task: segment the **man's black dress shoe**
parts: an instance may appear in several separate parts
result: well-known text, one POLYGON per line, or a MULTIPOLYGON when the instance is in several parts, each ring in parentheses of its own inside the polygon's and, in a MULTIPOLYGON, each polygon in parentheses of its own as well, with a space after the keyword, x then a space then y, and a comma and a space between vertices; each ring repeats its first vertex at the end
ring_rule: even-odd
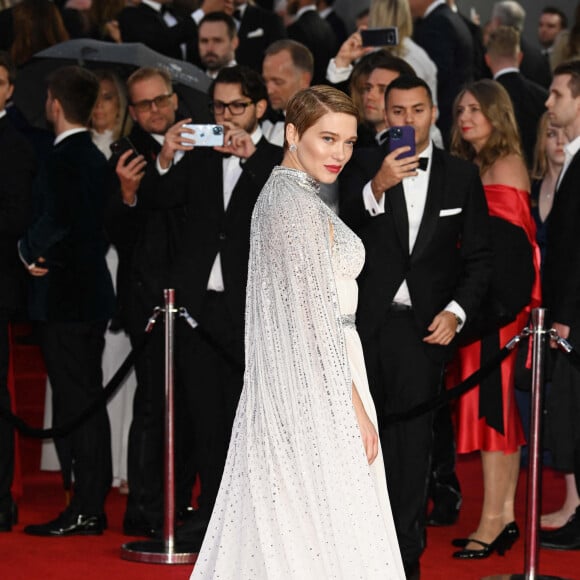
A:
POLYGON ((474 538, 468 539, 468 543, 473 542, 483 547, 480 549, 465 549, 454 552, 453 557, 457 559, 483 559, 488 557, 495 551, 502 557, 513 545, 519 537, 519 527, 513 522, 506 526, 492 542, 488 544, 474 538))
POLYGON ((155 525, 141 518, 132 518, 125 516, 123 523, 123 533, 128 536, 147 537, 153 538, 157 536, 163 525, 155 525))
POLYGON ((6 510, 0 511, 0 532, 10 532, 13 525, 17 524, 18 520, 18 509, 16 503, 12 501, 10 505, 6 510))
POLYGON ((541 530, 539 537, 541 547, 549 549, 564 550, 576 550, 580 549, 580 507, 578 507, 575 512, 564 526, 555 530, 541 530))
MULTIPOLYGON (((519 528, 515 521, 506 525, 504 529, 500 535, 509 538, 513 538, 512 545, 520 537, 520 533, 519 528)), ((472 540, 469 538, 456 538, 451 541, 453 546, 463 548, 472 540)))
POLYGON ((428 526, 449 526, 456 523, 459 515, 459 511, 462 501, 461 495, 455 490, 446 488, 446 495, 441 494, 435 499, 433 508, 427 517, 426 522, 428 526))
POLYGON ((101 535, 107 526, 107 523, 105 514, 92 515, 82 514, 65 510, 56 519, 44 524, 26 526, 23 531, 29 535, 42 536, 53 536, 57 537, 76 535, 101 535))

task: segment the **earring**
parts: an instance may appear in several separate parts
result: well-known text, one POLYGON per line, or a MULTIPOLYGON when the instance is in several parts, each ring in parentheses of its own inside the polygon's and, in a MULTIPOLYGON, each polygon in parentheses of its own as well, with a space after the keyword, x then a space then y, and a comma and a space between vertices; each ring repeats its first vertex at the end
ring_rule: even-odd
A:
POLYGON ((296 152, 297 148, 295 144, 290 144, 289 147, 289 151, 292 152, 296 152))

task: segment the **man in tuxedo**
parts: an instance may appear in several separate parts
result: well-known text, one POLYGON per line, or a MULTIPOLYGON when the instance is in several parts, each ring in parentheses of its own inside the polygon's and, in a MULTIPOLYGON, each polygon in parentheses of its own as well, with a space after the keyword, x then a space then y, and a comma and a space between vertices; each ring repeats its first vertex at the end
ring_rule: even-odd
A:
MULTIPOLYGON (((118 287, 118 310, 121 322, 129 335, 133 346, 139 345, 146 324, 155 307, 163 303, 163 289, 169 287, 169 269, 180 241, 186 213, 182 209, 153 211, 139 203, 139 190, 145 167, 154 165, 165 139, 165 134, 178 118, 178 101, 169 75, 164 69, 140 68, 128 78, 129 111, 134 123, 129 139, 140 156, 134 158, 130 151, 113 158, 119 180, 120 195, 114 196, 110 203, 107 227, 109 236, 119 252, 118 287)), ((128 471, 129 493, 123 524, 124 534, 134 536, 153 536, 163 525, 164 399, 164 337, 161 325, 156 324, 144 349, 135 361, 137 381, 128 446, 128 471)), ((176 502, 180 517, 186 515, 185 511, 191 502, 191 481, 195 475, 192 456, 187 451, 189 430, 178 415, 183 406, 180 401, 176 406, 176 502)), ((176 377, 176 401, 181 395, 180 378, 176 377)))
POLYGON ((315 2, 310 0, 289 0, 287 4, 288 13, 295 15, 293 22, 287 27, 288 37, 301 43, 308 47, 313 54, 314 64, 313 84, 324 83, 326 69, 330 60, 336 53, 338 49, 338 44, 331 26, 318 14, 315 2))
POLYGON ((489 30, 491 32, 500 26, 510 26, 519 31, 521 36, 520 40, 523 56, 520 65, 520 71, 527 78, 546 88, 550 86, 551 78, 551 72, 548 60, 542 54, 538 48, 526 40, 523 35, 525 18, 526 13, 521 4, 513 0, 503 0, 494 4, 492 11, 489 30))
POLYGON ((236 62, 261 72, 265 51, 273 42, 287 37, 286 29, 280 17, 272 11, 263 8, 245 0, 234 0, 235 9, 233 15, 238 27, 239 44, 236 53, 236 62))
MULTIPOLYGON (((5 107, 13 92, 16 68, 6 52, 0 50, 0 253, 0 278, 3 282, 0 286, 0 407, 10 411, 10 395, 8 390, 9 344, 9 320, 24 309, 23 298, 26 293, 25 274, 16 249, 16 243, 29 224, 31 189, 36 167, 35 157, 31 147, 26 140, 11 124, 7 117, 5 107)), ((10 531, 16 519, 16 506, 11 495, 11 489, 14 471, 14 428, 4 419, 0 417, 0 532, 10 531)))
POLYGON ((505 88, 509 95, 513 105, 516 118, 528 167, 532 166, 538 123, 545 110, 544 104, 548 96, 548 92, 541 86, 522 75, 519 68, 523 56, 520 49, 520 35, 516 28, 501 26, 490 33, 485 60, 493 75, 493 78, 505 88))
POLYGON ((284 137, 285 111, 288 103, 292 96, 301 90, 309 87, 312 80, 314 63, 312 54, 306 46, 294 40, 283 39, 273 43, 266 51, 262 69, 262 75, 266 84, 270 108, 262 122, 262 129, 264 136, 271 142, 281 147, 284 143, 284 137))
POLYGON ((359 279, 360 290, 357 323, 363 344, 372 394, 376 405, 391 503, 401 551, 408 578, 419 578, 419 559, 425 545, 425 515, 432 443, 432 415, 426 414, 412 420, 388 424, 385 418, 391 413, 405 412, 437 395, 440 390, 444 362, 449 359, 457 334, 478 308, 486 290, 491 271, 487 207, 477 168, 434 147, 429 136, 436 114, 429 88, 424 81, 416 77, 402 76, 390 82, 385 94, 385 115, 388 126, 411 125, 415 131, 416 156, 398 158, 407 149, 399 147, 389 154, 389 145, 357 150, 341 176, 341 216, 362 238, 366 251, 366 263, 359 279))
POLYGON ((259 123, 267 108, 267 89, 258 73, 246 67, 237 66, 221 70, 210 90, 215 121, 225 127, 224 146, 214 148, 194 147, 195 135, 180 121, 168 130, 155 166, 148 169, 140 187, 139 203, 153 210, 182 207, 187 215, 181 243, 171 269, 170 280, 176 290, 176 303, 185 307, 199 324, 199 330, 193 330, 183 323, 176 327, 176 371, 183 379, 188 398, 189 426, 193 433, 202 491, 197 512, 177 531, 179 539, 193 539, 207 527, 222 476, 232 424, 243 382, 244 350, 244 317, 251 216, 255 202, 274 165, 282 160, 282 150, 268 142, 262 135, 259 123), (186 155, 176 166, 174 157, 184 150, 186 155))
MULTIPOLYGON (((558 182, 553 206, 548 219, 547 250, 544 266, 543 287, 544 301, 554 328, 559 335, 578 348, 580 328, 580 305, 578 299, 580 292, 580 242, 577 229, 580 218, 580 198, 578 194, 578 183, 580 179, 580 61, 575 60, 560 64, 555 69, 549 97, 546 103, 551 123, 562 128, 568 140, 564 147, 565 161, 558 182)), ((565 449, 573 452, 555 453, 556 467, 568 471, 574 468, 577 487, 580 491, 580 447, 577 425, 580 406, 580 372, 568 355, 558 350, 555 354, 551 389, 546 403, 548 427, 558 438, 567 441, 565 449), (572 463, 567 465, 559 464, 563 460, 572 463)), ((542 547, 553 549, 580 549, 580 506, 564 526, 556 530, 540 532, 540 543, 542 547)), ((557 346, 552 342, 552 349, 557 346)))
MULTIPOLYGON (((53 123, 56 135, 54 147, 35 181, 35 219, 18 245, 20 256, 32 278, 30 317, 38 321, 41 347, 53 391, 54 416, 58 424, 66 424, 102 395, 102 376, 101 363, 106 325, 113 312, 115 299, 112 282, 105 260, 104 214, 113 176, 104 157, 93 143, 86 126, 98 95, 99 83, 92 73, 79 67, 63 67, 49 77, 46 105, 47 119, 53 123)), ((105 404, 65 437, 72 454, 74 493, 70 504, 56 519, 44 524, 27 526, 23 530, 30 535, 55 536, 101 534, 106 527, 104 504, 112 480, 110 427, 105 404)))
POLYGON ((441 131, 444 145, 449 146, 452 119, 452 108, 454 100, 462 86, 474 79, 473 61, 473 42, 471 34, 465 23, 460 16, 451 10, 444 0, 409 0, 410 9, 415 20, 413 40, 425 50, 437 66, 437 98, 439 113, 437 124, 441 131))

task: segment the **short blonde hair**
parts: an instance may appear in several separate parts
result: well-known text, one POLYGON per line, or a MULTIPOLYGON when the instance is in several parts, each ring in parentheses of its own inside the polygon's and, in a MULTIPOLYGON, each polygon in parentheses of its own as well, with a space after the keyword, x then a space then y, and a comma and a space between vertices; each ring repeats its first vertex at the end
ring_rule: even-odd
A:
MULTIPOLYGON (((327 85, 315 85, 315 86, 302 90, 295 94, 288 103, 286 114, 286 125, 291 124, 295 127, 297 132, 300 136, 320 119, 324 115, 329 112, 344 113, 353 116, 358 122, 359 118, 358 110, 350 97, 343 92, 327 85)), ((284 146, 287 150, 288 144, 285 139, 284 146)))

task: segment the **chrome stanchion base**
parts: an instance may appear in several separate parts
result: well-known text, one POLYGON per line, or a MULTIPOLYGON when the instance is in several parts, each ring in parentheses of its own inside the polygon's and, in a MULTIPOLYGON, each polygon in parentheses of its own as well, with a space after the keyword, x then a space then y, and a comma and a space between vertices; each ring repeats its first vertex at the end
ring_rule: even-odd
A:
MULTIPOLYGON (((481 579, 483 580, 528 580, 526 574, 502 574, 498 575, 488 576, 481 579)), ((535 575, 532 580, 573 580, 555 576, 539 575, 535 575)))
POLYGON ((166 546, 164 540, 150 540, 146 541, 136 541, 124 544, 121 548, 121 559, 138 562, 164 564, 194 564, 197 559, 199 550, 201 546, 201 540, 198 542, 175 542, 173 550, 169 550, 166 546))

